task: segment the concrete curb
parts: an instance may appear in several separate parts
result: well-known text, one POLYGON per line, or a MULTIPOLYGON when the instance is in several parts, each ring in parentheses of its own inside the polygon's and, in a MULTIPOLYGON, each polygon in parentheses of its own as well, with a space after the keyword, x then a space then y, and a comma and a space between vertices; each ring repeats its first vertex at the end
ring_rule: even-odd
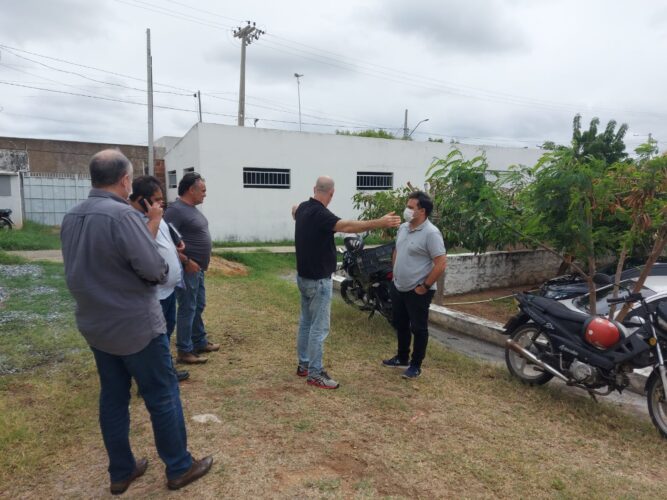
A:
MULTIPOLYGON (((463 334, 504 348, 508 336, 504 334, 503 324, 454 310, 441 306, 432 304, 430 307, 429 323, 448 329, 450 329, 463 334)), ((641 395, 644 395, 644 388, 649 375, 652 371, 652 368, 645 368, 630 374, 630 385, 628 389, 641 395)), ((338 275, 333 275, 334 287, 340 289, 340 284, 345 278, 338 275)))

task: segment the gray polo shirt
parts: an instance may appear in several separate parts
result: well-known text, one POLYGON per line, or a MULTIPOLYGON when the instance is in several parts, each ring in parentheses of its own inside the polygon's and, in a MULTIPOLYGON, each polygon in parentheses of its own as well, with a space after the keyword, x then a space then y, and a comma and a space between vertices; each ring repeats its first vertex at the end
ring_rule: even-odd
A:
POLYGON ((414 229, 410 228, 409 223, 403 223, 399 228, 396 241, 396 256, 393 269, 393 277, 396 288, 402 292, 411 291, 427 277, 434 267, 433 259, 446 254, 443 238, 441 233, 427 218, 421 225, 414 229))
POLYGON ((64 218, 61 228, 61 239, 67 285, 76 302, 75 316, 78 328, 90 346, 113 355, 129 355, 141 351, 155 337, 166 332, 166 324, 155 290, 155 285, 165 281, 168 271, 168 266, 160 255, 156 243, 147 228, 141 214, 120 197, 107 191, 92 188, 88 199, 71 209, 64 218))

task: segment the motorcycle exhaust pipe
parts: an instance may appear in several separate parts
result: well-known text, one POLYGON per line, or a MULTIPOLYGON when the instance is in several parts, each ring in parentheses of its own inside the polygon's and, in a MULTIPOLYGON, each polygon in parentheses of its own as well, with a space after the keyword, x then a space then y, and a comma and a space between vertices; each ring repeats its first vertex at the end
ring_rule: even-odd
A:
POLYGON ((506 346, 514 351, 518 354, 541 368, 546 371, 567 383, 571 382, 566 376, 556 369, 540 360, 533 354, 511 339, 506 340, 506 346))

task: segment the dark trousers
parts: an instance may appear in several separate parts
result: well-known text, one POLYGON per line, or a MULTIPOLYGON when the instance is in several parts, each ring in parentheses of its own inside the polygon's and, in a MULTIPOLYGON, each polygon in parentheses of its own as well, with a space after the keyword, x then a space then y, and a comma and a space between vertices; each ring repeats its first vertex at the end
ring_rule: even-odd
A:
POLYGON ((176 324, 177 307, 176 306, 176 293, 175 291, 165 299, 160 300, 160 302, 166 323, 166 333, 169 340, 170 340, 175 328, 176 324))
POLYGON ((425 295, 419 295, 413 290, 406 292, 398 291, 393 283, 390 288, 391 294, 393 314, 393 325, 397 332, 398 348, 397 355, 401 361, 409 361, 411 366, 420 368, 425 355, 428 342, 428 320, 429 308, 435 291, 429 290, 425 295), (414 339, 412 354, 410 359, 410 348, 413 335, 414 339))
POLYGON ((179 390, 166 335, 162 334, 156 337, 142 350, 135 354, 123 356, 109 354, 92 348, 96 363, 100 380, 99 419, 103 438, 109 459, 109 472, 112 483, 130 478, 136 464, 129 441, 130 419, 129 407, 131 378, 136 380, 151 418, 153 433, 158 454, 165 464, 167 478, 172 479, 184 474, 192 464, 192 458, 187 449, 187 441, 185 423, 180 398, 179 390))

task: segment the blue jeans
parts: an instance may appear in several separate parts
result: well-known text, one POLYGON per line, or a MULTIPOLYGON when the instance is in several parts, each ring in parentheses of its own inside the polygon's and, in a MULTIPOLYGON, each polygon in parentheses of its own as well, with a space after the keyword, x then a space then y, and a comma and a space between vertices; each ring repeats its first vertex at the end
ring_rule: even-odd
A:
POLYGON ((185 288, 177 288, 176 295, 178 302, 178 309, 176 326, 177 330, 177 337, 176 346, 178 351, 187 352, 192 352, 198 349, 206 347, 208 343, 207 335, 205 329, 202 316, 206 303, 206 296, 204 282, 204 272, 200 271, 195 273, 184 273, 183 279, 185 288))
POLYGON ((315 376, 320 374, 323 368, 323 347, 324 341, 328 335, 330 326, 330 312, 332 292, 332 278, 327 278, 316 280, 308 279, 297 276, 297 282, 301 295, 301 312, 299 328, 297 338, 297 346, 298 364, 308 368, 309 376, 315 376))
POLYGON ((175 328, 176 322, 176 293, 175 291, 165 299, 160 300, 160 303, 166 323, 166 334, 170 342, 170 340, 172 335, 175 328))
POLYGON ((129 440, 130 415, 129 408, 131 377, 136 380, 144 400, 145 405, 150 414, 157 451, 166 466, 166 474, 168 479, 179 477, 189 469, 193 460, 187 449, 187 438, 178 385, 173 367, 167 336, 163 334, 156 337, 140 352, 127 356, 112 355, 90 347, 94 355, 100 380, 99 418, 103 439, 109 458, 109 473, 112 482, 123 481, 131 475, 136 464, 129 440))

